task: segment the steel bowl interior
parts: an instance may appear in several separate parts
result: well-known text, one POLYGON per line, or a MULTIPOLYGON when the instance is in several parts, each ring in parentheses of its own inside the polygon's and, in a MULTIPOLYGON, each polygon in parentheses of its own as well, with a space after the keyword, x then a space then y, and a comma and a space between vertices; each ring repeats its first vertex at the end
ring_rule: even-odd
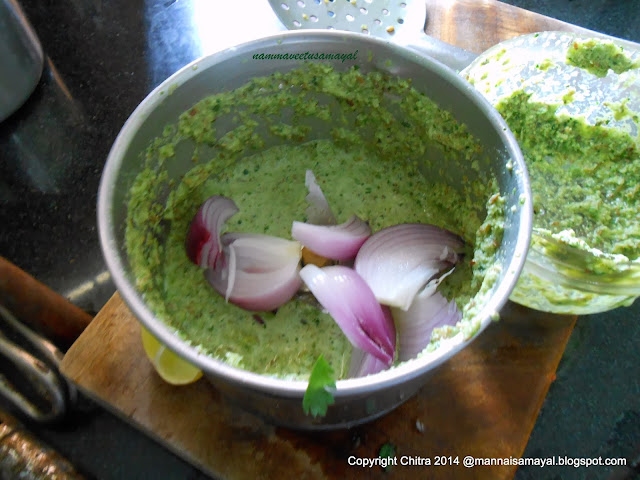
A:
MULTIPOLYGON (((153 314, 136 288, 126 252, 124 239, 127 210, 127 196, 133 180, 143 167, 139 156, 154 138, 161 136, 165 125, 175 122, 180 114, 208 95, 237 88, 252 78, 292 69, 303 64, 300 60, 285 59, 264 61, 252 59, 255 53, 357 52, 357 59, 352 61, 332 60, 336 69, 348 69, 356 63, 363 72, 380 70, 402 78, 410 78, 414 87, 425 94, 467 126, 485 149, 481 168, 491 170, 497 179, 500 191, 507 199, 505 233, 497 255, 501 268, 500 276, 479 310, 480 331, 484 329, 508 299, 522 268, 529 244, 532 219, 531 196, 527 171, 518 145, 502 119, 489 103, 466 82, 444 64, 381 40, 350 32, 308 31, 286 32, 247 43, 198 60, 185 67, 161 84, 139 105, 122 128, 107 159, 100 186, 98 205, 99 234, 105 259, 120 294, 141 323, 179 355, 200 367, 216 386, 245 407, 278 424, 308 429, 346 427, 370 420, 387 412, 406 400, 420 388, 434 369, 472 341, 461 339, 446 345, 434 353, 372 376, 338 381, 335 395, 336 403, 323 419, 314 419, 303 414, 300 404, 307 382, 277 379, 238 369, 206 355, 181 340, 153 314)), ((170 176, 177 179, 192 166, 190 156, 186 155, 168 167, 170 176)), ((323 138, 327 132, 326 126, 318 125, 311 138, 323 138)), ((458 176, 472 172, 451 172, 451 182, 455 183, 458 176)), ((437 152, 430 153, 442 156, 441 161, 445 166, 447 159, 437 152)))

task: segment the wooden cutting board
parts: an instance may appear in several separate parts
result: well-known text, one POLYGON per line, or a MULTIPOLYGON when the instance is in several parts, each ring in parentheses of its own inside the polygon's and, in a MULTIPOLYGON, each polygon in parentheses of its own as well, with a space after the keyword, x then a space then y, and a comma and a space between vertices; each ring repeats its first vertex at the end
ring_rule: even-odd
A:
MULTIPOLYGON (((512 478, 517 466, 463 468, 463 456, 502 458, 521 457, 575 322, 575 317, 548 315, 510 304, 501 313, 501 321, 492 325, 469 347, 448 361, 416 396, 383 418, 361 427, 329 433, 302 433, 272 426, 230 404, 206 380, 184 387, 173 387, 162 382, 152 369, 142 350, 138 323, 117 293, 101 311, 67 353, 61 371, 85 393, 142 430, 180 456, 213 476, 228 479, 284 478, 472 478, 503 479, 512 478), (398 462, 404 457, 431 459, 441 455, 459 460, 460 466, 396 466, 385 472, 379 467, 368 469, 349 465, 349 456, 377 458, 380 447, 388 443, 394 445, 398 462)), ((429 0, 426 32, 447 42, 478 53, 499 42, 520 34, 546 30, 587 31, 580 28, 491 0, 429 0)))
POLYGON ((62 372, 85 393, 147 433, 178 455, 217 478, 233 479, 282 478, 357 478, 366 473, 370 478, 471 478, 506 479, 514 477, 516 466, 467 468, 461 466, 398 466, 385 473, 380 467, 365 470, 348 464, 349 456, 375 458, 383 444, 394 444, 399 463, 402 456, 419 457, 452 456, 462 462, 464 456, 505 458, 521 456, 574 324, 575 317, 545 315, 510 303, 503 311, 501 321, 491 325, 470 346, 448 361, 414 398, 381 419, 357 428, 327 433, 302 433, 272 426, 230 404, 205 380, 183 387, 171 387, 158 377, 142 351, 139 324, 116 293, 67 353, 62 364, 62 372))

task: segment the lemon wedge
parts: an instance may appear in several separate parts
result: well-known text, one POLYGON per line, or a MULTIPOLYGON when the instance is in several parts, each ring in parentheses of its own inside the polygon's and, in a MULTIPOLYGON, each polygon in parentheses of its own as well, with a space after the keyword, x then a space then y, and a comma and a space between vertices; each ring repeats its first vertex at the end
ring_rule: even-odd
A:
POLYGON ((201 370, 194 366, 177 355, 160 342, 145 327, 141 326, 141 335, 143 347, 146 354, 157 372, 163 380, 172 385, 186 385, 194 382, 201 378, 203 374, 201 370))

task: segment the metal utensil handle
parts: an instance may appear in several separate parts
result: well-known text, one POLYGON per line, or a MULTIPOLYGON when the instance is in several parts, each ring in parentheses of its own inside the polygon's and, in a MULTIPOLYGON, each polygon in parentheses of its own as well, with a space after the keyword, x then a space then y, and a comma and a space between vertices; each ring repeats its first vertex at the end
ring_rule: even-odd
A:
POLYGON ((477 58, 477 54, 473 53, 452 45, 430 36, 426 35, 422 35, 415 38, 415 40, 410 40, 403 45, 421 54, 429 56, 445 64, 451 68, 459 72, 468 66, 471 62, 477 58))
POLYGON ((66 394, 65 389, 58 375, 41 361, 0 336, 0 357, 4 357, 20 372, 27 378, 33 389, 45 402, 49 406, 46 409, 38 405, 0 373, 0 395, 10 402, 16 408, 31 419, 37 422, 50 422, 62 417, 66 412, 66 394))
POLYGON ((7 309, 0 305, 0 317, 3 327, 7 327, 23 346, 12 341, 0 331, 0 357, 4 357, 3 368, 12 368, 17 374, 22 374, 32 396, 37 395, 46 407, 40 406, 16 385, 0 372, 0 395, 25 415, 37 422, 50 422, 63 417, 67 410, 67 402, 75 397, 75 389, 68 385, 57 370, 62 354, 53 344, 31 331, 17 320, 7 309))
POLYGON ((370 0, 362 4, 358 2, 304 2, 269 0, 273 12, 286 28, 293 30, 309 28, 323 29, 328 28, 368 34, 412 49, 414 52, 434 58, 455 70, 460 71, 471 63, 477 55, 446 43, 424 33, 427 10, 424 0, 384 1, 375 2, 370 0))

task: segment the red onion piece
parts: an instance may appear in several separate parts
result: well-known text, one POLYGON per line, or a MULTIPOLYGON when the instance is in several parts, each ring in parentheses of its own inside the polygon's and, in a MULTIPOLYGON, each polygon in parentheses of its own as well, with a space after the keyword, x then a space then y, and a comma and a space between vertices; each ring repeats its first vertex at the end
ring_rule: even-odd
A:
POLYGON ((420 293, 407 311, 399 309, 391 309, 398 334, 398 361, 406 361, 414 358, 427 347, 430 342, 432 332, 434 328, 446 325, 454 325, 463 317, 454 300, 448 303, 448 300, 438 292, 431 294, 420 293))
POLYGON ((371 229, 367 223, 354 215, 347 221, 339 225, 316 225, 295 221, 293 222, 291 234, 293 238, 297 240, 303 245, 313 252, 326 258, 342 261, 351 260, 355 257, 362 245, 371 234, 371 229))
POLYGON ((411 304, 415 303, 418 296, 428 296, 433 295, 436 291, 438 286, 444 279, 455 271, 455 267, 453 267, 449 270, 444 272, 438 277, 432 278, 426 285, 417 295, 411 304))
POLYGON ((274 271, 291 262, 299 263, 301 256, 301 246, 299 242, 269 235, 249 233, 228 232, 222 235, 221 242, 223 248, 233 245, 237 254, 237 268, 255 273, 274 271))
POLYGON ((192 221, 186 238, 185 245, 187 256, 194 263, 203 268, 216 268, 222 255, 222 250, 220 240, 220 233, 226 221, 240 210, 231 199, 221 196, 212 196, 205 201, 199 209, 192 221))
POLYGON ((457 262, 464 243, 459 237, 450 232, 432 225, 415 223, 396 225, 380 230, 367 239, 357 254, 354 267, 369 286, 380 303, 407 310, 418 292, 438 273, 453 266, 457 262))
POLYGON ((305 176, 305 185, 310 193, 306 196, 306 200, 309 204, 309 206, 306 210, 308 223, 318 225, 335 225, 337 222, 323 193, 316 181, 316 178, 311 170, 307 170, 305 176))
POLYGON ((242 308, 252 311, 268 311, 276 309, 291 299, 299 289, 302 283, 299 274, 299 264, 301 256, 301 245, 297 242, 265 235, 235 233, 222 235, 225 255, 228 260, 227 264, 219 268, 206 270, 205 276, 214 289, 228 301, 242 308))
POLYGON ((300 275, 307 286, 319 302, 330 314, 353 345, 378 358, 388 366, 392 363, 395 351, 395 328, 389 309, 380 305, 376 300, 370 289, 360 276, 352 269, 342 266, 329 266, 321 269, 310 263, 301 269, 300 275))
POLYGON ((356 378, 374 374, 387 369, 388 365, 384 362, 373 355, 365 352, 354 346, 352 354, 350 368, 348 374, 348 378, 356 378))

